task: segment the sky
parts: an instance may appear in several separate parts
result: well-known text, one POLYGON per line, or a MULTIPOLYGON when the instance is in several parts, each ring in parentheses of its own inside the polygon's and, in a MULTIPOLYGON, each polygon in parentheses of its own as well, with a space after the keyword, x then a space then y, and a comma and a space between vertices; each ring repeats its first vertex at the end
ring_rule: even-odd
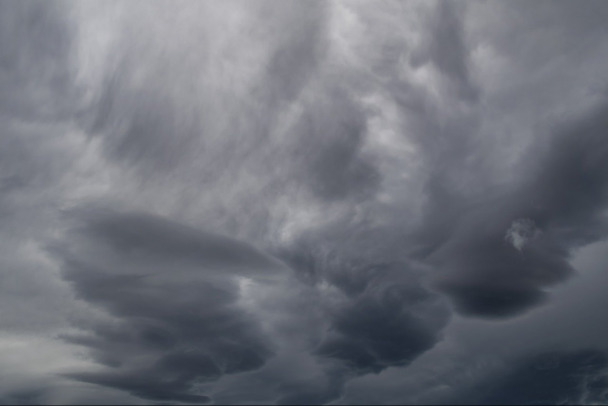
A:
POLYGON ((260 1, 0 1, 0 404, 608 404, 608 115, 608 2, 602 1, 260 1))

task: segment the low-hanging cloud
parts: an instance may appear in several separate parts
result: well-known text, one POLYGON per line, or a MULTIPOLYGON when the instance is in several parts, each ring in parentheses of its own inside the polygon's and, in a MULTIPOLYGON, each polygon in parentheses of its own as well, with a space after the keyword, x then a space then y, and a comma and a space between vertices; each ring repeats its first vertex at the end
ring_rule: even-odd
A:
POLYGON ((151 215, 132 213, 95 212, 85 211, 88 215, 66 240, 55 243, 51 249, 60 259, 65 279, 73 286, 78 297, 104 310, 111 318, 81 325, 82 334, 71 334, 63 337, 69 342, 89 348, 94 359, 106 367, 101 371, 70 372, 68 376, 81 381, 122 389, 146 399, 164 401, 205 402, 209 400, 204 394, 191 393, 196 383, 217 379, 222 375, 260 368, 273 353, 271 341, 265 337, 258 324, 238 305, 239 293, 238 276, 269 278, 286 271, 286 267, 246 245, 223 237, 194 230, 151 215))
MULTIPOLYGON (((57 2, 0 2, 0 306, 0 346, 14 349, 0 358, 0 382, 0 402, 74 403, 159 402, 213 403, 345 403, 554 402, 595 402, 605 396, 606 331, 585 326, 584 319, 602 324, 600 290, 592 289, 578 255, 607 238, 608 181, 606 4, 602 1, 511 3, 485 2, 272 2, 57 2), (544 397, 526 382, 538 380, 549 393, 544 397), (585 304, 572 305, 586 291, 585 304)), ((596 254, 593 269, 605 267, 605 257, 596 254)))

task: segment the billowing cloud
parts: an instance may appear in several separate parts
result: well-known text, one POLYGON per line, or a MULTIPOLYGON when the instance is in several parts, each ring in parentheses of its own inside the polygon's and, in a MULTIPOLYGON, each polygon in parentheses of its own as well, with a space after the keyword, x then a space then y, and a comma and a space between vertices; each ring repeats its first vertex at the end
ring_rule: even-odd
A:
POLYGON ((65 278, 73 287, 78 297, 99 307, 111 317, 107 320, 89 321, 79 326, 84 332, 64 336, 67 341, 90 348, 93 359, 107 367, 101 371, 70 372, 69 376, 81 381, 122 389, 147 399, 164 401, 205 402, 209 400, 204 394, 191 393, 196 383, 217 379, 223 374, 235 373, 260 368, 273 353, 272 342, 266 338, 257 323, 237 303, 240 296, 238 278, 270 278, 287 271, 286 267, 248 246, 228 238, 202 232, 150 215, 131 213, 87 212, 83 223, 64 242, 54 244, 51 249, 60 259, 65 278))
POLYGON ((605 2, 462 2, 258 1, 190 2, 186 1, 78 2, 60 0, 49 2, 2 2, 0 6, 0 344, 10 350, 1 354, 0 403, 361 403, 604 402, 607 343, 603 272, 608 262, 601 249, 608 235, 607 32, 608 7, 605 2))
POLYGON ((607 159, 599 158, 604 154, 602 125, 605 115, 603 105, 598 111, 579 119, 556 131, 554 143, 545 151, 540 152, 539 165, 533 165, 527 179, 510 191, 512 198, 506 201, 494 198, 489 202, 481 201, 474 211, 467 210, 461 214, 462 218, 454 233, 432 254, 446 271, 438 283, 445 291, 454 296, 457 307, 466 313, 492 316, 515 314, 543 300, 543 289, 573 273, 568 260, 572 249, 605 236, 606 226, 603 212, 606 206, 606 187, 608 180, 604 166, 607 159), (505 241, 505 234, 511 242, 505 241))

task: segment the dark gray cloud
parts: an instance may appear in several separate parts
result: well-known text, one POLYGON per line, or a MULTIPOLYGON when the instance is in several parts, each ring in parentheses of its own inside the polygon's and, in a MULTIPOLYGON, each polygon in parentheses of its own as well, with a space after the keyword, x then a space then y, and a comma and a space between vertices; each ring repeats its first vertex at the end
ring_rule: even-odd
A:
POLYGON ((594 402, 605 396, 606 341, 602 243, 607 237, 608 182, 606 2, 565 2, 305 2, 75 2, 58 0, 51 2, 2 2, 0 15, 0 308, 0 349, 0 391, 0 403, 307 403, 594 402))
POLYGON ((318 354, 343 361, 350 369, 359 373, 378 372, 387 367, 406 365, 425 351, 433 347, 440 338, 439 330, 442 324, 441 307, 438 298, 421 286, 417 281, 409 275, 405 264, 377 264, 367 271, 355 270, 357 277, 367 274, 369 279, 358 286, 350 282, 340 283, 340 276, 335 277, 338 286, 351 293, 351 300, 347 306, 335 312, 332 319, 332 329, 317 350, 318 354), (434 317, 439 320, 430 321, 434 317))
POLYGON ((325 306, 327 329, 311 348, 312 353, 328 366, 326 370, 328 386, 316 385, 312 394, 306 385, 294 385, 284 403, 314 403, 334 401, 342 397, 344 384, 354 377, 374 373, 379 373, 387 368, 407 366, 442 340, 442 331, 449 319, 449 313, 445 303, 440 296, 430 290, 425 284, 424 271, 419 264, 408 262, 398 248, 404 237, 394 230, 384 235, 384 239, 376 240, 377 233, 372 224, 363 222, 354 233, 348 223, 334 223, 330 227, 304 235, 288 250, 276 253, 294 269, 298 280, 315 288, 333 292, 325 306))
MULTIPOLYGON (((605 98, 601 91, 596 94, 595 105, 583 111, 537 123, 533 133, 538 135, 521 154, 504 153, 518 158, 502 169, 508 176, 495 174, 496 161, 488 160, 496 157, 496 151, 487 148, 487 140, 495 136, 487 132, 490 127, 479 114, 494 102, 504 103, 503 94, 499 102, 488 88, 478 99, 468 100, 475 109, 451 107, 451 113, 408 91, 399 94, 399 102, 413 114, 414 131, 420 133, 419 141, 430 165, 426 187, 428 198, 424 222, 410 242, 414 255, 437 265, 436 286, 454 299, 455 309, 464 314, 486 317, 515 316, 545 302, 547 288, 571 275, 574 271, 569 262, 571 253, 579 246, 604 238, 606 229, 603 215, 606 205, 604 155, 604 134, 605 98), (528 237, 518 236, 515 244, 513 232, 520 233, 512 227, 523 222, 531 224, 528 237)), ((459 34, 438 42, 448 48, 453 41, 450 52, 439 52, 444 58, 458 58, 460 69, 453 67, 444 75, 455 74, 464 84, 474 53, 474 47, 489 46, 463 34, 462 21, 452 9, 449 19, 459 34)), ((577 16, 562 28, 549 24, 546 29, 556 37, 538 36, 538 41, 575 57, 579 53, 569 41, 555 41, 572 32, 573 26, 580 23, 581 15, 590 12, 577 9, 577 16)), ((530 24, 538 19, 563 17, 562 12, 550 12, 542 4, 532 8, 521 24, 530 24)), ((592 23, 579 35, 589 47, 601 38, 596 25, 592 23)), ((508 39, 502 38, 492 45, 500 49, 507 47, 505 53, 522 51, 526 46, 514 49, 508 39)), ((531 50, 519 63, 540 64, 531 50)), ((432 61, 430 47, 417 51, 427 56, 419 61, 432 61)), ((504 12, 517 14, 525 12, 516 6, 504 12)), ((440 7, 439 17, 447 18, 447 9, 440 7)), ((531 125, 524 115, 521 122, 531 125)), ((442 29, 447 31, 451 25, 446 23, 442 29)), ((529 71, 527 67, 520 71, 522 75, 529 71)), ((476 14, 479 9, 470 7, 476 14)), ((460 95, 454 102, 465 97, 460 95)), ((590 8, 599 6, 594 2, 590 8)))
POLYGON ((476 208, 465 210, 456 230, 440 248, 432 254, 445 270, 438 283, 441 289, 454 297, 457 309, 467 314, 506 316, 516 314, 542 302, 545 295, 543 289, 565 278, 574 271, 568 261, 571 251, 581 245, 604 238, 606 231, 606 224, 603 215, 606 205, 607 170, 604 166, 607 161, 604 130, 606 110, 602 105, 597 110, 559 128, 553 128, 555 140, 549 148, 531 152, 535 157, 528 178, 505 196, 494 198, 488 203, 480 202, 476 208), (529 222, 527 235, 512 226, 523 221, 529 222), (514 244, 513 233, 517 234, 519 244, 514 244))
POLYGON ((608 388, 608 380, 607 371, 608 361, 605 353, 601 351, 588 349, 570 353, 543 353, 530 356, 517 362, 506 372, 499 377, 495 377, 482 383, 467 396, 452 402, 458 404, 519 404, 523 405, 546 404, 592 404, 605 401, 608 388))
POLYGON ((396 404, 482 404, 492 399, 496 403, 544 403, 540 399, 552 399, 549 403, 586 404, 597 402, 607 388, 602 380, 605 375, 606 333, 605 326, 606 313, 596 310, 605 306, 605 253, 606 241, 592 245, 576 253, 572 263, 578 271, 569 282, 553 289, 547 305, 528 312, 526 316, 501 320, 455 317, 443 333, 444 339, 433 348, 419 357, 406 370, 388 369, 377 375, 365 375, 352 380, 348 383, 338 404, 396 404), (556 368, 538 371, 538 377, 519 381, 518 375, 529 377, 535 373, 534 363, 537 358, 541 361, 554 360, 551 364, 556 368), (586 354, 593 355, 598 362, 585 364, 586 354), (541 382, 543 393, 541 397, 535 383, 541 382), (512 390, 518 384, 523 390, 512 390), (564 368, 556 369, 559 364, 564 368))
MULTIPOLYGON (((219 380, 225 375, 262 369, 268 360, 276 356, 279 337, 264 333, 255 310, 242 307, 243 286, 238 283, 246 278, 272 286, 293 273, 286 265, 244 243, 184 226, 160 217, 141 213, 119 213, 109 210, 88 208, 64 214, 75 224, 61 240, 50 244, 49 249, 59 260, 65 280, 73 286, 78 298, 102 309, 112 319, 95 321, 75 319, 74 324, 83 332, 66 334, 62 338, 69 343, 86 347, 93 360, 104 367, 100 372, 82 371, 65 373, 65 377, 127 391, 134 396, 160 401, 206 402, 212 399, 196 390, 203 384, 219 380)), ((339 303, 324 303, 329 330, 306 346, 321 363, 329 361, 323 369, 326 382, 310 384, 298 381, 279 385, 280 403, 323 403, 339 397, 345 381, 351 376, 380 371, 388 367, 406 365, 434 346, 447 319, 447 312, 439 297, 422 286, 419 273, 404 263, 372 264, 362 269, 339 260, 318 265, 324 266, 314 284, 329 283, 341 292, 339 303)), ((306 272, 305 264, 283 254, 298 272, 306 272)), ((278 299, 276 303, 291 307, 295 299, 278 299)), ((285 328, 292 330, 299 321, 296 317, 285 328)), ((304 297, 301 305, 310 306, 312 297, 304 297)), ((304 276, 300 283, 295 278, 292 283, 311 284, 304 276)), ((289 286, 297 294, 297 286, 289 286)), ((304 336, 312 333, 302 329, 304 336)))
POLYGON ((7 405, 19 405, 36 404, 40 403, 40 400, 44 390, 33 390, 35 391, 16 392, 10 393, 3 396, 3 398, 0 398, 0 404, 7 405))
POLYGON ((206 402, 210 398, 195 391, 197 383, 216 380, 222 375, 260 368, 273 353, 272 342, 265 338, 257 323, 238 306, 239 286, 235 276, 246 275, 253 279, 287 271, 284 266, 246 245, 227 238, 201 232, 151 215, 132 213, 125 214, 87 210, 81 223, 65 241, 56 243, 50 248, 60 259, 65 279, 71 284, 79 298, 101 308, 111 316, 111 321, 77 324, 84 332, 66 335, 64 339, 71 343, 88 347, 94 359, 106 367, 101 371, 70 372, 66 375, 77 380, 125 390, 136 396, 158 401, 206 402))
POLYGON ((284 265, 267 255, 262 254, 246 244, 222 236, 204 232, 147 214, 133 213, 92 212, 87 209, 86 213, 90 216, 85 227, 76 229, 74 239, 80 238, 81 234, 124 255, 133 252, 140 252, 160 260, 172 259, 192 263, 198 267, 204 267, 209 272, 224 272, 233 271, 239 274, 258 277, 275 273, 284 269, 284 265))

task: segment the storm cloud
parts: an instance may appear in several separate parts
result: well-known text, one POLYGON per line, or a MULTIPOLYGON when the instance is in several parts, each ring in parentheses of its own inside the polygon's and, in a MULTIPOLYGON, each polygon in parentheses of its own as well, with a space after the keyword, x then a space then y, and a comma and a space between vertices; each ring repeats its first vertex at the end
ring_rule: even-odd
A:
POLYGON ((605 286, 608 197, 608 6, 603 1, 501 2, 226 1, 36 2, 0 1, 0 349, 0 404, 41 403, 353 404, 605 403, 608 358, 605 286))

